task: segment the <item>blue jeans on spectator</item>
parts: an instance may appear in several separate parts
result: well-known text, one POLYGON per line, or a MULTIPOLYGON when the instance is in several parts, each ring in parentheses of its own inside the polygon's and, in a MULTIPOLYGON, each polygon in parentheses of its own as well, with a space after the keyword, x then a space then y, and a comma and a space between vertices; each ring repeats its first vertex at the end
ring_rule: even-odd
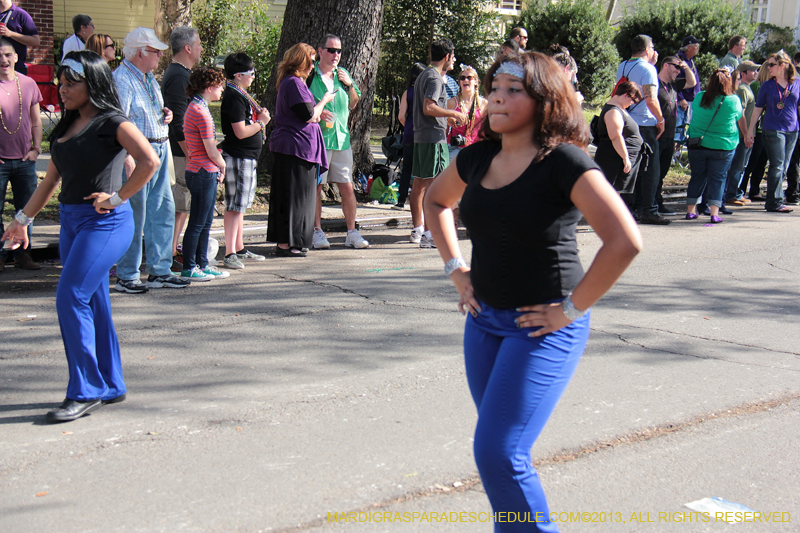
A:
MULTIPOLYGON (((129 199, 134 218, 134 233, 131 245, 122 257, 117 263, 117 275, 120 280, 134 280, 140 277, 139 269, 142 259, 142 236, 144 232, 144 249, 147 261, 147 272, 155 276, 169 275, 172 262, 172 243, 174 227, 175 209, 171 186, 168 173, 168 144, 164 143, 150 143, 161 162, 151 180, 141 189, 129 199)), ((128 179, 123 169, 123 183, 128 179)))
MULTIPOLYGON (((19 159, 2 159, 0 166, 0 237, 5 231, 2 219, 8 185, 10 182, 14 200, 14 214, 23 208, 30 199, 38 184, 35 168, 35 161, 23 161, 19 159)), ((1 258, 6 259, 12 251, 2 250, 1 258)), ((18 257, 24 250, 20 247, 13 253, 18 257)), ((32 225, 28 225, 28 237, 30 242, 32 225)), ((4 246, 4 241, 0 241, 0 248, 4 246)), ((31 249, 29 244, 26 250, 31 249)))
POLYGON ((735 151, 727 176, 727 182, 725 198, 725 202, 730 202, 743 199, 744 195, 744 191, 740 190, 740 186, 744 172, 744 170, 748 163, 753 147, 747 148, 742 137, 735 151))
POLYGON ((182 249, 184 270, 192 270, 196 265, 203 271, 208 265, 208 243, 211 225, 213 220, 214 206, 217 196, 217 189, 219 172, 210 172, 202 168, 197 173, 185 171, 186 183, 191 195, 190 213, 183 240, 182 249))
POLYGON ((697 205, 705 190, 705 199, 709 205, 721 207, 727 181, 727 173, 734 155, 734 150, 723 150, 689 149, 688 153, 690 165, 691 176, 687 189, 687 205, 697 205))
POLYGON ((686 128, 691 118, 691 102, 687 102, 690 104, 685 112, 678 104, 676 114, 677 119, 674 140, 678 142, 684 142, 686 139, 686 128))
POLYGON ((798 131, 789 132, 774 130, 763 130, 763 143, 769 159, 769 167, 767 175, 767 196, 765 205, 766 211, 774 211, 783 205, 783 184, 786 177, 786 172, 792 152, 798 136, 798 131))

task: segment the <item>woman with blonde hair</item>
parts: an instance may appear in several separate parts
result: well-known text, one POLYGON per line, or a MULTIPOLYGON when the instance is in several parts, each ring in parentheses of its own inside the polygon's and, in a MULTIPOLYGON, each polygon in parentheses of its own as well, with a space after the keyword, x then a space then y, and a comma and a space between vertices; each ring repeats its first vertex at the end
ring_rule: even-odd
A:
POLYGON ((459 90, 456 96, 448 100, 447 105, 448 109, 453 109, 466 113, 468 118, 466 123, 457 122, 451 128, 447 137, 450 161, 451 163, 455 157, 463 148, 472 144, 477 141, 487 103, 486 99, 481 97, 479 93, 480 79, 477 72, 473 67, 462 64, 458 80, 459 90))
POLYGON ((628 209, 586 152, 589 130, 575 95, 556 61, 538 52, 502 55, 491 68, 483 81, 488 103, 482 129, 484 139, 466 148, 432 183, 424 199, 425 216, 445 265, 445 272, 459 292, 459 310, 468 313, 463 342, 468 385, 479 414, 474 439, 474 456, 485 489, 494 511, 516 516, 516 522, 496 522, 495 532, 557 531, 557 526, 548 520, 549 512, 543 489, 531 462, 531 449, 575 371, 589 336, 589 308, 613 286, 641 248, 641 236, 628 209), (604 243, 585 275, 580 263, 575 232, 582 213, 604 243), (472 241, 471 268, 461 256, 451 208, 460 199, 461 216, 472 241))
POLYGON ((749 143, 753 142, 757 120, 764 113, 762 125, 763 143, 769 159, 769 169, 767 175, 767 194, 765 207, 768 212, 789 213, 793 210, 784 204, 783 184, 791 155, 798 137, 798 105, 800 101, 800 81, 792 61, 785 52, 781 51, 776 54, 771 55, 765 64, 768 70, 770 78, 762 84, 759 90, 749 127, 748 135, 749 143))
POLYGON ((95 33, 89 37, 86 43, 85 49, 93 51, 102 57, 106 62, 110 62, 116 60, 116 46, 113 40, 109 35, 95 33))
POLYGON ((285 257, 306 257, 305 250, 312 245, 316 201, 315 194, 318 175, 327 170, 328 160, 319 123, 321 119, 331 118, 330 112, 324 110, 324 106, 335 98, 333 93, 327 93, 318 104, 304 82, 313 69, 316 55, 314 50, 309 44, 299 43, 287 50, 278 66, 276 108, 273 120, 275 126, 270 139, 270 149, 273 154, 273 165, 268 223, 267 240, 277 243, 275 255, 285 257))

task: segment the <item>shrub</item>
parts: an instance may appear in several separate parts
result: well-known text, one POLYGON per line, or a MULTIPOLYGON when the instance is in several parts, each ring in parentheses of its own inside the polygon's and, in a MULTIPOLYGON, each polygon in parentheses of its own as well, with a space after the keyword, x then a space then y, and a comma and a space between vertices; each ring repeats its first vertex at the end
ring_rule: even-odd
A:
POLYGON ((721 58, 727 53, 727 42, 732 35, 743 35, 752 43, 755 33, 755 27, 750 21, 750 14, 744 4, 729 2, 725 0, 640 0, 631 7, 626 7, 615 42, 619 55, 627 59, 631 54, 630 45, 632 38, 639 34, 646 34, 653 38, 656 49, 661 57, 677 54, 686 35, 693 35, 702 40, 701 51, 696 62, 702 83, 706 80, 718 63, 710 57, 721 58))
POLYGON ((434 36, 443 36, 451 39, 455 46, 456 63, 454 71, 458 72, 460 63, 471 65, 482 76, 491 64, 492 56, 499 46, 501 37, 498 31, 498 14, 491 7, 495 4, 490 0, 461 0, 457 2, 443 2, 436 0, 386 0, 381 43, 381 54, 376 83, 376 103, 380 102, 387 106, 393 95, 400 95, 405 90, 408 71, 414 62, 428 63, 429 45, 434 36))
POLYGON ((614 30, 605 19, 606 6, 597 0, 566 0, 555 2, 547 0, 532 0, 514 25, 525 27, 530 37, 526 48, 536 50, 546 50, 552 44, 556 42, 569 49, 578 66, 578 80, 580 89, 588 100, 596 100, 609 94, 615 82, 616 69, 620 61, 619 57, 612 43, 614 30))
POLYGON ((216 58, 235 52, 244 52, 254 60, 256 72, 256 78, 249 91, 258 101, 266 91, 266 85, 275 61, 275 57, 281 32, 281 20, 269 18, 267 4, 258 2, 244 10, 240 5, 239 0, 200 0, 193 7, 193 22, 198 31, 204 48, 200 64, 214 64, 216 58))
POLYGON ((782 49, 791 57, 798 50, 794 35, 794 30, 789 27, 781 27, 770 24, 763 23, 758 25, 756 35, 751 44, 750 57, 754 58, 758 63, 762 63, 766 58, 782 49))

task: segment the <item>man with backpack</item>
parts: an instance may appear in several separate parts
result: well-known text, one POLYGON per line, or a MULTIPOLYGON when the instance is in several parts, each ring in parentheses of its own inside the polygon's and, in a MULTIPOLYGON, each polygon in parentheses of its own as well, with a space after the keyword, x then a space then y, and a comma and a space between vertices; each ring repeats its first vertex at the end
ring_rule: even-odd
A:
POLYGON ((665 123, 657 97, 659 80, 655 66, 658 56, 654 48, 652 38, 646 35, 638 35, 631 41, 632 57, 619 66, 617 72, 617 83, 627 80, 637 83, 642 89, 643 99, 628 110, 639 128, 643 143, 643 147, 650 155, 649 164, 640 166, 636 179, 634 193, 634 216, 640 224, 666 225, 672 221, 658 214, 656 195, 660 172, 658 156, 658 139, 665 129, 665 123))

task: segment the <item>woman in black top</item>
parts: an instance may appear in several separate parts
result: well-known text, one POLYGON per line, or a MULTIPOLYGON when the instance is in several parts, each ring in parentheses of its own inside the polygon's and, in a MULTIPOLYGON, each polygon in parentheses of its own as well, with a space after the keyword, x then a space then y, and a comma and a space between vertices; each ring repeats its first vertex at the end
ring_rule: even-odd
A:
POLYGON ((643 143, 638 126, 627 110, 628 106, 640 104, 642 97, 641 89, 635 82, 627 81, 617 85, 614 95, 603 107, 599 116, 597 148, 595 162, 615 189, 622 194, 631 195, 633 191, 635 180, 643 155, 641 148, 643 143))
POLYGON ((26 227, 46 204, 61 181, 60 205, 61 227, 59 250, 63 268, 57 289, 56 306, 69 369, 69 381, 66 398, 59 408, 47 413, 47 421, 60 422, 74 420, 108 403, 125 400, 126 388, 122 375, 119 345, 111 317, 108 271, 127 250, 133 238, 133 213, 126 201, 149 181, 159 164, 159 159, 144 136, 122 113, 110 68, 100 56, 90 50, 68 53, 58 70, 59 88, 66 112, 50 136, 52 158, 45 177, 27 204, 17 215, 2 238, 12 240, 12 248, 27 242, 26 227), (135 170, 123 185, 122 178, 125 150, 137 161, 135 170))
POLYGON ((424 201, 426 215, 446 268, 460 295, 459 310, 468 312, 464 341, 467 378, 479 414, 474 443, 475 459, 494 512, 516 513, 516 522, 496 523, 496 531, 558 531, 556 526, 546 520, 548 513, 544 494, 531 463, 530 450, 570 379, 588 339, 589 321, 588 309, 616 282, 641 248, 641 236, 627 208, 585 152, 589 132, 574 93, 553 60, 539 53, 507 54, 492 66, 483 82, 489 101, 483 132, 488 140, 467 147, 431 186, 424 201), (578 258, 575 230, 582 213, 604 243, 585 276, 578 258), (450 207, 461 200, 461 216, 472 240, 472 267, 468 267, 461 255, 450 207))

